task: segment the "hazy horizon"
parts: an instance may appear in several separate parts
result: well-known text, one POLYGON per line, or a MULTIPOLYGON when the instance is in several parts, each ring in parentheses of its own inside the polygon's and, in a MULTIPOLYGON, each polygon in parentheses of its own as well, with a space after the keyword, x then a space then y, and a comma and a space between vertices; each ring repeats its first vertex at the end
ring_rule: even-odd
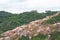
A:
POLYGON ((37 10, 39 12, 43 12, 47 10, 56 11, 60 11, 60 0, 0 0, 0 11, 5 11, 13 13, 20 13, 29 11, 33 10, 37 10))

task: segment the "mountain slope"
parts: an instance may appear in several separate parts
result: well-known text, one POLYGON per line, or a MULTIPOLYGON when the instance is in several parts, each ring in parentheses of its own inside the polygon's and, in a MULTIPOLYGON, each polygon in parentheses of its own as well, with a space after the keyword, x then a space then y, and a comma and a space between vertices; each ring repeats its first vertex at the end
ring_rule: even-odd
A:
POLYGON ((32 21, 36 20, 41 19, 49 15, 51 15, 57 13, 57 11, 48 11, 45 13, 39 13, 36 11, 26 12, 19 14, 12 14, 7 12, 1 11, 0 14, 1 14, 0 19, 0 33, 2 33, 8 30, 10 30, 16 28, 18 26, 25 24, 27 24, 32 21))
MULTIPOLYGON (((23 37, 22 36, 27 37, 28 36, 29 37, 29 40, 31 40, 32 37, 34 38, 36 36, 39 35, 39 37, 37 37, 38 39, 35 40, 40 40, 40 38, 39 38, 42 35, 43 37, 41 38, 42 39, 44 40, 45 38, 48 40, 50 39, 50 35, 52 35, 52 32, 60 32, 60 23, 53 24, 51 25, 51 24, 43 25, 43 24, 41 24, 43 22, 54 17, 58 16, 60 13, 58 12, 58 13, 41 19, 40 20, 33 21, 25 25, 20 26, 12 30, 8 31, 2 34, 2 36, 4 36, 3 40, 4 38, 7 39, 7 37, 9 37, 9 40, 11 38, 11 40, 13 40, 14 39, 15 40, 15 38, 23 37), (46 38, 46 36, 48 37, 46 38), (45 37, 44 36, 45 35, 45 37), (58 30, 57 30, 58 29, 58 30), (40 34, 41 34, 41 35, 40 34), (44 38, 44 39, 43 39, 44 38)), ((23 40, 22 38, 21 40, 23 40)), ((20 40, 20 39, 19 39, 20 40)), ((34 39, 33 39, 34 40, 34 39)))
POLYGON ((45 22, 42 23, 45 24, 52 24, 60 22, 60 14, 50 19, 45 21, 45 22))

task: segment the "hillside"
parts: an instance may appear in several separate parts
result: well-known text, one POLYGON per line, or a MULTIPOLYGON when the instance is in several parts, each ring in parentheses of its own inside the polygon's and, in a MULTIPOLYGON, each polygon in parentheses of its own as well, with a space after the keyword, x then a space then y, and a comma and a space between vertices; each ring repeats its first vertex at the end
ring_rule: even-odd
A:
POLYGON ((1 23, 7 19, 8 19, 8 16, 9 18, 12 14, 4 11, 0 11, 0 23, 1 23))
MULTIPOLYGON (((33 19, 32 22, 29 22, 30 23, 24 24, 24 25, 15 28, 15 29, 12 30, 9 30, 8 31, 1 34, 2 38, 0 38, 0 39, 2 39, 2 40, 7 40, 8 38, 9 40, 18 40, 19 39, 19 40, 59 40, 60 39, 60 21, 59 20, 60 18, 59 17, 60 17, 60 12, 54 13, 50 15, 45 15, 45 17, 42 17, 43 18, 37 19, 34 21, 33 19), (50 21, 50 20, 53 20, 53 21, 50 21), (50 22, 52 22, 51 24, 50 22), (53 20, 54 17, 54 20, 53 20), (48 16, 46 17, 46 16, 48 16), (55 21, 53 22, 53 21, 55 21), (42 24, 42 23, 44 23, 42 24), (57 18, 58 18, 58 19, 57 18), (48 23, 48 24, 47 23, 48 23)), ((36 13, 36 12, 35 12, 36 13)))
POLYGON ((52 24, 60 22, 60 13, 59 15, 54 17, 50 19, 45 21, 45 22, 42 23, 45 24, 52 24))
POLYGON ((58 12, 59 11, 46 11, 46 13, 42 12, 44 13, 39 13, 36 11, 26 12, 19 14, 13 14, 8 12, 2 11, 0 11, 0 33, 2 33, 8 30, 10 30, 16 28, 18 26, 20 26, 24 24, 27 24, 32 21, 36 20, 41 19, 47 16, 52 15, 58 12))

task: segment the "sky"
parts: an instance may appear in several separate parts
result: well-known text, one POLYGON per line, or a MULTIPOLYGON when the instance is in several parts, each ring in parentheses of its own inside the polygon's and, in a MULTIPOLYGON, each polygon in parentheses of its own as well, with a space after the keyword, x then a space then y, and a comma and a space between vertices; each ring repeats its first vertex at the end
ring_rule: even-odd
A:
POLYGON ((5 11, 13 13, 20 13, 33 10, 37 10, 38 12, 42 12, 46 10, 47 10, 60 11, 60 0, 0 0, 0 11, 5 11))

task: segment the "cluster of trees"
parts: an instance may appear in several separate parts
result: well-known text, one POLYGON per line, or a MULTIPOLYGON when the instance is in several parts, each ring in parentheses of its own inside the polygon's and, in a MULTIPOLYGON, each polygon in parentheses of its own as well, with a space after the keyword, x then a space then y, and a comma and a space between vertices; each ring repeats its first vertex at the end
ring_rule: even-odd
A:
MULTIPOLYGON (((47 11, 44 13, 45 12, 39 13, 38 12, 34 10, 35 11, 25 12, 18 14, 13 14, 8 12, 2 11, 0 11, 0 33, 2 33, 9 30, 16 28, 18 26, 20 26, 24 24, 27 24, 32 21, 39 19, 41 19, 47 16, 52 15, 58 12, 59 11, 47 11)), ((60 22, 60 15, 59 15, 55 17, 53 17, 53 18, 46 21, 44 22, 46 23, 53 24, 55 22, 60 22)), ((42 39, 40 39, 40 37, 42 35, 35 37, 33 37, 33 40, 43 40, 43 38, 46 36, 41 37, 42 39)), ((21 40, 24 40, 26 39, 26 40, 28 40, 28 38, 24 37, 23 37, 21 40), (23 38, 26 38, 24 39, 23 38)))

